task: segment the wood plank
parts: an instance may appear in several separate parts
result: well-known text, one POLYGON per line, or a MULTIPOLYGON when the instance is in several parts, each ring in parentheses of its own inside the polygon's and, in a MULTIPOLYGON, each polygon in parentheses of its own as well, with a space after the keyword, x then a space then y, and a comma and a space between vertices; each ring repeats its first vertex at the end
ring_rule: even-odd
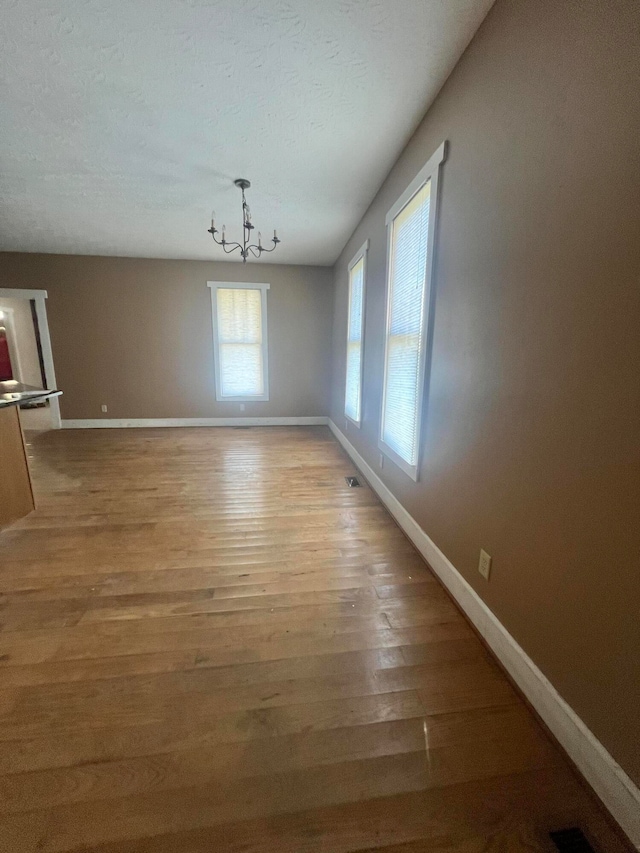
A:
MULTIPOLYGON (((421 791, 354 803, 349 803, 217 826, 210 826, 173 834, 160 834, 138 841, 101 844, 85 848, 95 853, 172 853, 177 850, 199 853, 222 850, 232 853, 281 853, 351 853, 397 847, 399 843, 414 844, 416 849, 424 852, 471 853, 519 850, 510 846, 514 839, 530 838, 534 843, 530 849, 552 852, 544 840, 548 826, 558 827, 583 818, 583 792, 574 779, 556 771, 537 771, 529 773, 431 790, 427 796, 421 791), (487 809, 487 799, 493 804, 494 809, 487 809)), ((622 853, 625 847, 599 815, 593 822, 606 851, 622 853)))
POLYGON ((187 719, 180 709, 158 722, 74 730, 72 738, 65 732, 53 731, 24 740, 13 740, 2 744, 0 751, 0 773, 9 774, 59 767, 71 767, 197 748, 207 748, 213 745, 249 741, 265 738, 361 725, 373 725, 385 721, 423 717, 423 707, 416 693, 409 691, 327 701, 293 706, 260 708, 217 715, 207 712, 199 715, 191 708, 187 719))
POLYGON ((60 768, 0 777, 0 799, 6 812, 14 812, 51 807, 68 803, 136 795, 149 790, 169 790, 211 783, 218 775, 223 786, 231 766, 236 777, 246 778, 327 764, 346 762, 402 753, 421 752, 425 747, 425 723, 429 723, 429 747, 427 751, 429 786, 451 784, 472 779, 551 766, 561 760, 548 741, 519 707, 499 715, 493 709, 448 715, 446 726, 421 716, 343 728, 337 727, 262 738, 247 751, 246 742, 233 741, 172 750, 140 757, 91 763, 71 768, 60 768))
POLYGON ((625 845, 534 719, 433 575, 366 486, 348 490, 343 477, 354 470, 325 428, 52 431, 35 438, 30 448, 39 509, 0 536, 0 848, 13 851, 94 851, 102 853, 266 853, 346 853, 356 851, 479 853, 485 850, 546 850, 545 829, 578 820, 605 850, 621 853, 625 845))

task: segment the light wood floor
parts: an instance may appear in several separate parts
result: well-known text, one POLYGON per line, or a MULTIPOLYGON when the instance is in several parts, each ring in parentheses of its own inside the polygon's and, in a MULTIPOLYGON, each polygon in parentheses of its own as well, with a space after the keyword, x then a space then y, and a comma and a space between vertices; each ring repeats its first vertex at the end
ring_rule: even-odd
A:
POLYGON ((198 853, 270 851, 341 853, 376 849, 397 853, 550 850, 547 830, 580 823, 606 852, 626 848, 412 547, 368 488, 348 489, 343 478, 355 471, 326 428, 290 428, 59 431, 36 436, 30 444, 39 510, 0 536, 0 718, 0 850, 5 851, 100 851, 104 853, 198 853))

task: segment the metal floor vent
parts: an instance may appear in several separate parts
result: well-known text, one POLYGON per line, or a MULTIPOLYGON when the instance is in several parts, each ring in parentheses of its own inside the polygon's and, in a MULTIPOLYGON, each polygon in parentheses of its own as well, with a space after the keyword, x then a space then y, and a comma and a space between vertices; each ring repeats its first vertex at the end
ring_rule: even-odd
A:
POLYGON ((346 482, 349 487, 360 487, 360 483, 357 477, 353 476, 348 476, 344 478, 346 482))
POLYGON ((549 833, 551 839, 560 853, 596 853, 581 830, 577 827, 572 827, 566 829, 555 831, 549 833))

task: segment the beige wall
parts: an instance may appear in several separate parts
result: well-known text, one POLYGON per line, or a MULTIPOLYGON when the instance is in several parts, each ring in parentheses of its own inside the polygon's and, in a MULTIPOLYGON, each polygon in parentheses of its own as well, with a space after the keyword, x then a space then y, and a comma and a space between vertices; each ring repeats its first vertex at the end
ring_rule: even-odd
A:
POLYGON ((117 258, 3 253, 0 257, 0 287, 46 289, 49 295, 47 306, 57 382, 64 395, 60 400, 63 419, 106 418, 162 418, 326 415, 328 409, 331 320, 333 294, 331 269, 314 267, 117 258), (209 280, 269 282, 268 306, 270 401, 261 403, 246 403, 242 414, 238 403, 217 403, 215 397, 211 311, 209 280), (103 402, 108 406, 107 414, 100 413, 103 402))
POLYGON ((347 436, 628 773, 640 783, 640 305, 640 50, 640 5, 636 1, 498 0, 345 248, 336 267, 332 419, 344 430, 343 406, 347 284, 346 264, 367 237, 371 239, 367 285, 364 381, 364 422, 360 431, 350 427, 347 436), (387 461, 380 472, 377 445, 382 380, 385 267, 385 213, 444 139, 451 145, 443 171, 431 392, 423 434, 424 454, 418 485, 387 461), (481 546, 494 557, 488 585, 476 570, 481 546))

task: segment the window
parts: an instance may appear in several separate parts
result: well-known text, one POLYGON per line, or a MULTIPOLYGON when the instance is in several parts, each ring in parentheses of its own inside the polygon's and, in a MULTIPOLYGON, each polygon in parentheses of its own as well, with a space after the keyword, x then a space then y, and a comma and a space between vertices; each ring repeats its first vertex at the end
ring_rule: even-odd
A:
POLYGON ((439 168, 445 157, 445 143, 443 143, 387 215, 388 249, 387 308, 383 398, 379 448, 414 480, 419 479, 421 420, 425 388, 428 380, 427 357, 431 342, 431 304, 433 259, 439 168))
POLYGON ((269 399, 266 295, 270 284, 209 282, 212 300, 216 396, 217 401, 265 401, 269 399))
POLYGON ((347 344, 346 363, 345 406, 345 414, 355 425, 359 426, 361 418, 364 317, 366 258, 369 242, 367 241, 355 256, 349 265, 348 270, 349 275, 347 344))

